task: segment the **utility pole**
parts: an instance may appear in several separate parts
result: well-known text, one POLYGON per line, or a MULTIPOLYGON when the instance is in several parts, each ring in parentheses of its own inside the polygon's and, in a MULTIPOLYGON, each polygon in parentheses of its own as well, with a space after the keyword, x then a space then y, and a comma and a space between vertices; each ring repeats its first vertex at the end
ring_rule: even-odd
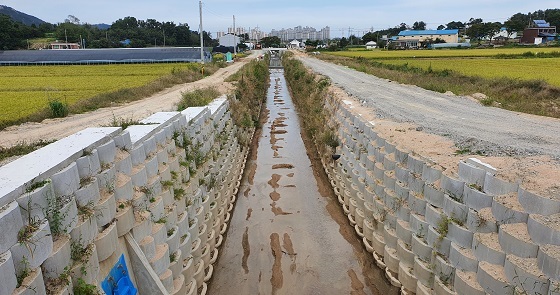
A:
POLYGON ((200 48, 201 63, 204 64, 204 60, 203 41, 203 30, 202 13, 202 1, 200 0, 199 3, 200 24, 200 48))
POLYGON ((235 15, 233 15, 233 32, 234 36, 233 34, 234 46, 234 57, 235 57, 237 52, 236 48, 237 46, 236 37, 237 33, 236 35, 235 19, 235 15))

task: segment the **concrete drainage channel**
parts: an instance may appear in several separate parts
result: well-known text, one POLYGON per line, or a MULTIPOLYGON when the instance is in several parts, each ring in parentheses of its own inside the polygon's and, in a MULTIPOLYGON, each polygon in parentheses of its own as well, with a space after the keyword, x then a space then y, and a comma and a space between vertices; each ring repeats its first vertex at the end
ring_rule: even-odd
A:
POLYGON ((312 169, 300 132, 299 120, 287 88, 282 69, 271 69, 271 81, 266 104, 267 117, 259 139, 257 152, 247 163, 247 177, 243 180, 229 230, 209 288, 210 294, 231 294, 232 290, 237 294, 380 294, 378 287, 386 283, 379 273, 373 274, 374 261, 353 232, 341 210, 336 207, 336 199, 322 196, 312 169), (372 281, 372 277, 377 277, 377 281, 372 281))
POLYGON ((238 142, 249 142, 254 130, 240 130, 231 121, 228 101, 223 96, 205 107, 188 108, 182 112, 167 112, 157 113, 143 120, 143 125, 130 126, 124 131, 119 128, 88 128, 19 159, 0 168, 0 247, 0 294, 73 294, 73 287, 86 288, 96 286, 100 292, 110 294, 134 286, 143 294, 207 294, 207 281, 213 276, 213 265, 217 259, 230 218, 245 164, 248 148, 238 142))

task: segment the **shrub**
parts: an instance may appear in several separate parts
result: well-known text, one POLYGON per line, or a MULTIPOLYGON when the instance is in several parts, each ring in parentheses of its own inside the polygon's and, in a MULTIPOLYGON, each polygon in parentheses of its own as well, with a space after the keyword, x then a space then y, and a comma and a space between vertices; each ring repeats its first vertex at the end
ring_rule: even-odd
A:
POLYGON ((51 116, 54 118, 62 118, 67 116, 69 112, 68 107, 68 105, 57 100, 54 100, 49 102, 49 108, 51 112, 51 116))

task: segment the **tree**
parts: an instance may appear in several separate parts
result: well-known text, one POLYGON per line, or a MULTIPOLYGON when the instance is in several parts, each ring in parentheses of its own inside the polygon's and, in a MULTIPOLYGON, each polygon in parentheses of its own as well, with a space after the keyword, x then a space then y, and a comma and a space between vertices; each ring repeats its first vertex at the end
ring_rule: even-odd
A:
POLYGON ((65 19, 65 23, 70 23, 78 25, 80 24, 80 19, 76 17, 73 15, 68 15, 68 17, 69 18, 65 19))
POLYGON ((462 23, 464 22, 457 21, 453 21, 448 23, 447 22, 446 28, 447 30, 456 29, 460 29, 464 28, 466 24, 462 23))
POLYGON ((437 28, 437 30, 444 30, 446 27, 443 25, 439 25, 437 28))
POLYGON ((352 35, 349 36, 349 41, 351 45, 360 45, 360 43, 361 39, 352 34, 352 35))
POLYGON ((413 25, 412 29, 415 30, 425 30, 426 28, 426 23, 423 21, 416 21, 413 25))
POLYGON ((504 22, 504 26, 508 32, 508 36, 515 32, 522 32, 526 27, 529 23, 530 19, 528 15, 521 13, 517 13, 512 16, 506 21, 504 22))
POLYGON ((556 8, 557 9, 549 9, 545 10, 545 20, 550 23, 551 26, 556 26, 557 30, 560 28, 560 9, 556 8))
POLYGON ((341 48, 343 48, 349 45, 349 42, 347 38, 343 37, 342 37, 339 42, 338 46, 341 48))
POLYGON ((370 41, 377 41, 377 36, 379 36, 374 33, 376 32, 368 32, 362 36, 362 41, 364 44, 370 41))
POLYGON ((276 36, 268 36, 270 37, 265 37, 260 39, 260 42, 262 46, 262 48, 271 47, 279 47, 281 43, 281 42, 280 38, 276 36))
POLYGON ((473 40, 478 40, 480 45, 480 41, 486 34, 484 26, 482 23, 474 23, 468 27, 466 31, 466 35, 473 40))
POLYGON ((490 40, 490 45, 492 42, 492 40, 495 35, 500 32, 502 25, 500 22, 486 22, 488 23, 484 23, 486 33, 490 40))

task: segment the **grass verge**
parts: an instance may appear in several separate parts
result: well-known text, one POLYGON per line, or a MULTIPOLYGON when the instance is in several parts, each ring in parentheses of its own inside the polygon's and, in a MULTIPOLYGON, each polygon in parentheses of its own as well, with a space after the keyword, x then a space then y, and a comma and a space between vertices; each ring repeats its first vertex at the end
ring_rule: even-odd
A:
POLYGON ((308 71, 300 61, 284 56, 283 61, 285 76, 294 102, 303 123, 303 127, 306 133, 316 144, 320 155, 329 152, 333 152, 339 144, 339 142, 334 128, 324 125, 330 115, 325 108, 325 99, 328 95, 328 87, 331 83, 327 78, 321 77, 317 77, 308 71), (332 150, 327 151, 328 147, 332 150))
POLYGON ((209 87, 210 88, 197 89, 193 91, 189 92, 182 93, 182 98, 177 107, 177 111, 182 111, 187 108, 190 107, 206 106, 213 100, 219 96, 220 92, 215 88, 209 87))
POLYGON ((25 155, 54 142, 54 140, 50 141, 46 140, 40 140, 35 142, 30 143, 24 142, 20 142, 16 145, 11 147, 5 148, 0 146, 0 162, 8 158, 16 156, 20 156, 25 155))
POLYGON ((524 80, 505 78, 499 78, 489 79, 462 75, 452 71, 427 69, 409 66, 408 64, 400 65, 386 64, 362 57, 354 58, 342 57, 324 54, 319 56, 320 59, 350 67, 368 74, 402 83, 416 85, 425 89, 441 92, 450 91, 459 95, 471 95, 475 93, 483 93, 487 96, 480 99, 482 104, 489 106, 493 106, 524 113, 560 118, 560 87, 553 86, 541 80, 524 80))
POLYGON ((259 127, 259 116, 262 104, 266 99, 266 94, 268 89, 269 83, 268 58, 260 61, 251 61, 235 74, 227 80, 236 84, 236 90, 234 95, 229 97, 232 117, 235 124, 240 127, 246 128, 259 127))

